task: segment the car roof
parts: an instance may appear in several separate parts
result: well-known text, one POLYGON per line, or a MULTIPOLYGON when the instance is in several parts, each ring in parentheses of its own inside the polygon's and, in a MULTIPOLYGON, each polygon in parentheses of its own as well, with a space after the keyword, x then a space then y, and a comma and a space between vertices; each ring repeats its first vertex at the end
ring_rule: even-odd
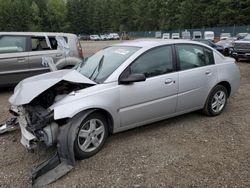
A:
POLYGON ((206 31, 203 33, 208 34, 214 34, 214 32, 212 31, 206 31))
POLYGON ((76 34, 68 33, 64 33, 48 32, 0 32, 0 35, 17 35, 21 36, 19 35, 23 36, 21 35, 26 36, 26 35, 37 36, 45 35, 50 36, 62 36, 62 35, 64 36, 69 35, 67 36, 72 35, 72 36, 76 34))
POLYGON ((193 41, 211 41, 207 39, 197 38, 198 39, 193 39, 193 41))
POLYGON ((189 44, 197 44, 201 45, 201 43, 200 42, 190 41, 192 40, 170 39, 167 40, 163 39, 136 39, 138 40, 129 41, 121 43, 116 44, 113 46, 131 46, 145 48, 150 47, 154 47, 163 45, 174 44, 184 44, 182 43, 189 44))

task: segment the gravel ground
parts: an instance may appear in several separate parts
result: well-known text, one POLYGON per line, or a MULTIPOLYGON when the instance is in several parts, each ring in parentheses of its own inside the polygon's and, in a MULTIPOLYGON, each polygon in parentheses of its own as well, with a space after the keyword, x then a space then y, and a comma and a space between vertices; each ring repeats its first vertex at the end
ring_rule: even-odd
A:
MULTIPOLYGON (((133 187, 244 187, 250 187, 250 81, 250 64, 246 62, 238 63, 242 75, 241 86, 236 95, 230 98, 226 109, 221 115, 213 118, 204 116, 201 112, 195 112, 184 115, 110 136, 107 141, 103 149, 95 156, 82 161, 78 161, 74 169, 68 174, 47 187, 133 187)), ((32 153, 28 153, 19 142, 20 136, 20 131, 0 135, 0 187, 26 187, 30 182, 29 176, 31 168, 48 158, 52 151, 40 146, 32 153)), ((1 90, 0 95, 0 121, 3 121, 8 115, 8 98, 12 92, 12 88, 1 90)), ((82 42, 84 53, 89 55, 103 47, 110 44, 110 42, 82 42)))
POLYGON ((122 41, 116 40, 112 41, 96 41, 98 42, 94 41, 83 41, 82 40, 81 45, 83 49, 83 53, 85 57, 87 57, 98 51, 104 47, 109 46, 113 44, 121 42, 122 41))

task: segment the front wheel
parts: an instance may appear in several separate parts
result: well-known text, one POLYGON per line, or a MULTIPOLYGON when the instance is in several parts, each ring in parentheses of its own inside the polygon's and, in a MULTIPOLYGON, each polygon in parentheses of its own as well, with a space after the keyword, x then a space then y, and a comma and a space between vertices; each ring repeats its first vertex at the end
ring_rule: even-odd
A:
POLYGON ((107 137, 108 133, 107 122, 105 116, 99 113, 92 113, 84 119, 78 128, 79 128, 77 135, 74 142, 74 147, 75 157, 78 159, 84 159, 92 156, 96 154, 102 147, 107 137))
POLYGON ((225 48, 224 50, 224 54, 225 56, 229 56, 230 55, 229 48, 225 48))
POLYGON ((228 93, 225 87, 221 85, 217 85, 212 91, 209 96, 203 109, 203 111, 206 115, 211 116, 215 116, 221 114, 224 109, 227 103, 228 93))

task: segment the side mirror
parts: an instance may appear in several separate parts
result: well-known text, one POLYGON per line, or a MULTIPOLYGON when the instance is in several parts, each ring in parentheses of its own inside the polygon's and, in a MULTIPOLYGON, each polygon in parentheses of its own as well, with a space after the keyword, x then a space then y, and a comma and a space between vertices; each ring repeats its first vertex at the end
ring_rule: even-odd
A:
POLYGON ((119 82, 121 84, 130 84, 136 82, 141 82, 146 80, 146 78, 144 74, 131 74, 126 77, 120 79, 119 82))

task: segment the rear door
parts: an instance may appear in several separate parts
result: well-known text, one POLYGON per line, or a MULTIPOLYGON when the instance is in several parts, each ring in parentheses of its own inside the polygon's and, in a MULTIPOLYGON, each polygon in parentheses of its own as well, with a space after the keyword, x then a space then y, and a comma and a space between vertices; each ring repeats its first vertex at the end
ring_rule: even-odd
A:
POLYGON ((177 100, 178 82, 178 73, 173 70, 175 70, 173 61, 172 46, 164 46, 155 48, 143 54, 128 67, 122 76, 132 74, 145 74, 147 79, 143 82, 139 82, 128 85, 120 85, 120 106, 119 113, 121 120, 121 126, 136 126, 139 124, 143 124, 146 122, 154 121, 175 113, 177 100))
POLYGON ((212 50, 199 45, 191 44, 176 44, 176 51, 178 63, 179 75, 179 86, 177 108, 177 112, 181 112, 190 111, 194 109, 202 108, 204 104, 208 94, 210 90, 214 85, 217 81, 217 70, 214 63, 213 51, 212 50))
POLYGON ((29 76, 28 56, 27 45, 27 37, 25 36, 3 35, 1 36, 0 37, 0 85, 10 85, 15 84, 22 80, 23 79, 29 76))
POLYGON ((51 48, 47 42, 45 36, 31 36, 29 39, 29 46, 30 50, 29 55, 29 67, 31 72, 30 73, 31 75, 35 75, 43 73, 50 71, 48 66, 42 64, 42 57, 52 57, 55 63, 61 59, 64 59, 64 53, 61 51, 57 49, 57 42, 54 36, 49 36, 48 38, 50 42, 51 48))

